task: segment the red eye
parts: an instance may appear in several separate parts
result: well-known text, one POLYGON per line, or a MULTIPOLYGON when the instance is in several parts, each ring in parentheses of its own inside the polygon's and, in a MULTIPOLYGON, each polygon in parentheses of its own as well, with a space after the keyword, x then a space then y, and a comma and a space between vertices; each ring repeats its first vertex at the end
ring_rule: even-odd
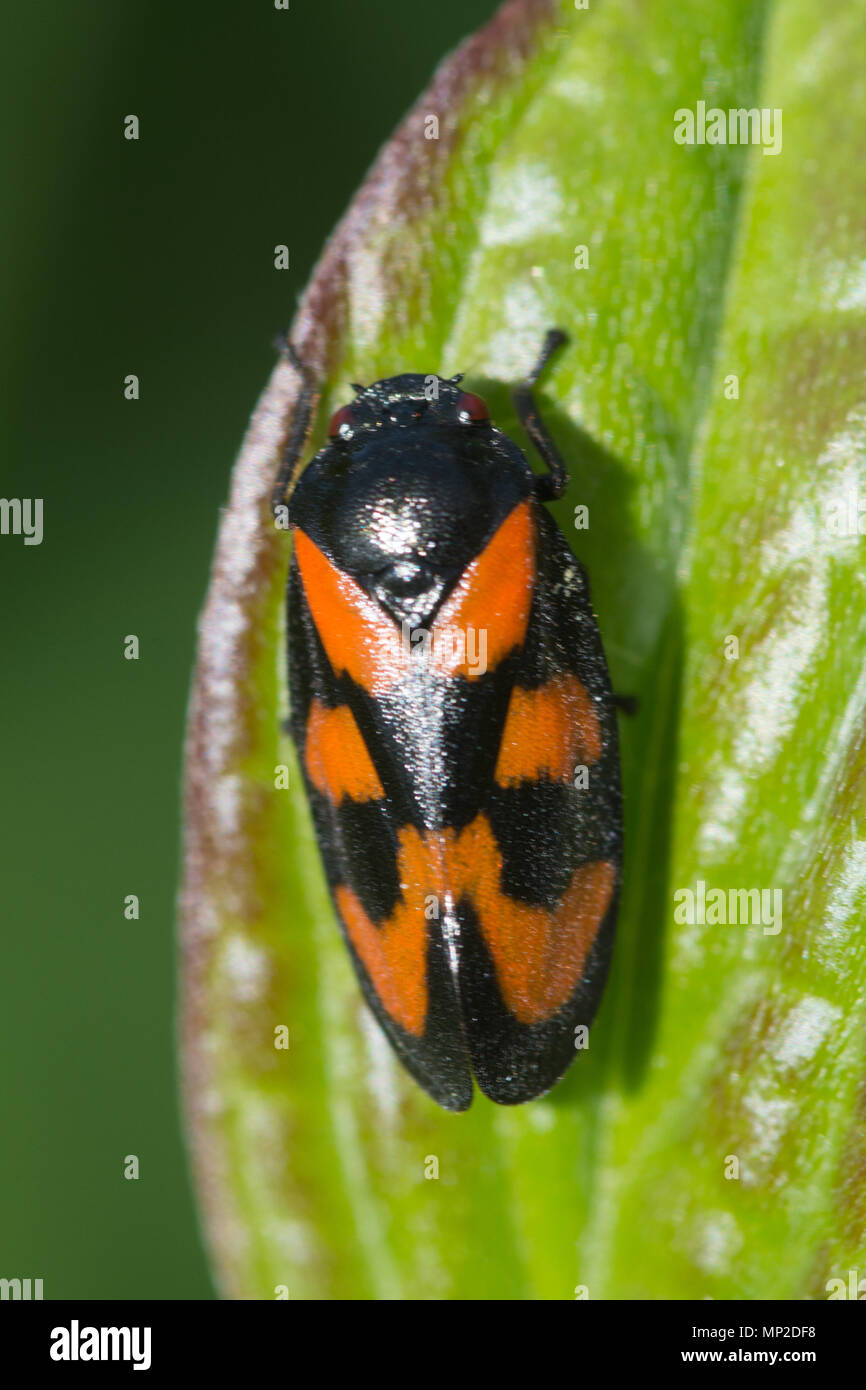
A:
POLYGON ((485 401, 477 395, 470 393, 461 393, 457 402, 457 410, 460 421, 465 423, 486 421, 490 419, 488 408, 485 401))
POLYGON ((332 416, 328 428, 329 438, 346 437, 351 434, 355 421, 354 413, 351 406, 346 405, 337 410, 332 416))

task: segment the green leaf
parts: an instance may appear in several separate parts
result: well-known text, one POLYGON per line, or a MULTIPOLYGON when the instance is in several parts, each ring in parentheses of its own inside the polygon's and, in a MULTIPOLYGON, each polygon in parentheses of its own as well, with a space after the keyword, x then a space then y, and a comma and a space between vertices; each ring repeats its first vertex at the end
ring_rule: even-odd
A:
POLYGON ((585 1285, 591 1298, 825 1297, 827 1280, 866 1270, 866 1028, 866 745, 866 618, 861 500, 866 498, 866 30, 863 7, 719 2, 556 4, 517 0, 447 62, 381 156, 317 266, 291 335, 327 383, 311 449, 349 385, 402 371, 467 372, 501 426, 522 440, 506 387, 528 367, 548 326, 565 326, 572 338, 544 385, 543 400, 573 479, 555 513, 589 572, 616 688, 639 695, 642 712, 623 726, 627 883, 611 980, 588 1050, 547 1098, 509 1110, 478 1096, 467 1115, 442 1113, 402 1072, 364 1007, 331 912, 292 751, 280 732, 285 710, 282 610, 288 543, 270 524, 267 501, 299 388, 293 368, 279 364, 253 418, 220 532, 190 713, 184 913, 185 1091, 201 1200, 218 1276, 227 1296, 315 1298, 572 1298, 585 1285), (706 107, 781 110, 783 146, 675 142, 675 112, 706 107), (711 889, 766 892, 757 926, 678 921, 700 880, 711 889), (275 767, 290 766, 291 791, 275 789, 275 767), (589 530, 573 527, 576 505, 589 506, 589 530), (289 1050, 273 1046, 277 1026, 289 1027, 289 1050))

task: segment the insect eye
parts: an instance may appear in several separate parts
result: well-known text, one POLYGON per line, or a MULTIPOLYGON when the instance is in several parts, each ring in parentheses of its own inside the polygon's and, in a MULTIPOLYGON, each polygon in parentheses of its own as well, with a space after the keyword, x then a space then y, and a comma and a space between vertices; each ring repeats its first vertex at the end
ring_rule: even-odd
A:
POLYGON ((347 405, 340 408, 332 415, 328 429, 328 438, 350 438, 355 424, 355 416, 351 406, 347 405))
POLYGON ((457 405, 458 418, 463 423, 488 421, 490 417, 486 403, 480 396, 470 393, 461 393, 458 398, 457 405))

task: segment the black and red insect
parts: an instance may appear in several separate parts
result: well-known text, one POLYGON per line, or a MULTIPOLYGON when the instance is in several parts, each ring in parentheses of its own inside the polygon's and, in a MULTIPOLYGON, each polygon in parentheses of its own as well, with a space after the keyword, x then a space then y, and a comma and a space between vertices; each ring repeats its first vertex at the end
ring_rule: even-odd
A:
POLYGON ((585 573, 543 503, 564 493, 566 469, 534 403, 531 388, 565 334, 549 332, 536 367, 514 393, 518 414, 548 471, 536 476, 517 444, 491 423, 484 400, 461 390, 460 379, 403 374, 364 387, 332 417, 328 441, 292 483, 307 434, 318 387, 288 344, 286 350, 305 382, 274 496, 275 513, 287 518, 295 537, 288 586, 290 717, 333 902, 367 1002, 408 1071, 440 1105, 459 1112, 471 1104, 474 1080, 491 1100, 509 1105, 546 1093, 576 1056, 577 1038, 596 1012, 611 954, 621 872, 622 831, 616 707, 585 573))

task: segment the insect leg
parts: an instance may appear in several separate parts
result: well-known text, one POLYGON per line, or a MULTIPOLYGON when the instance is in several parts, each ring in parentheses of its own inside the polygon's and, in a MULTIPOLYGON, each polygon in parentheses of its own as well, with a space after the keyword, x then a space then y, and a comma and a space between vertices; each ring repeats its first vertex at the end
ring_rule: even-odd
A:
POLYGON ((320 384, 314 372, 300 358, 286 335, 280 335, 275 343, 279 351, 285 354, 292 365, 301 375, 302 381, 301 391, 295 407, 291 428, 283 453, 280 469, 273 489, 271 501, 272 510, 276 513, 276 508, 286 504, 295 467, 303 451, 313 414, 320 396, 320 384))
POLYGON ((541 353, 534 367, 525 380, 514 388, 513 399, 519 417, 541 458, 548 468, 548 473, 536 479, 536 495, 544 501, 561 497, 569 481, 565 465, 542 420, 532 394, 532 390, 554 353, 569 340, 561 329, 551 329, 546 335, 541 353))

